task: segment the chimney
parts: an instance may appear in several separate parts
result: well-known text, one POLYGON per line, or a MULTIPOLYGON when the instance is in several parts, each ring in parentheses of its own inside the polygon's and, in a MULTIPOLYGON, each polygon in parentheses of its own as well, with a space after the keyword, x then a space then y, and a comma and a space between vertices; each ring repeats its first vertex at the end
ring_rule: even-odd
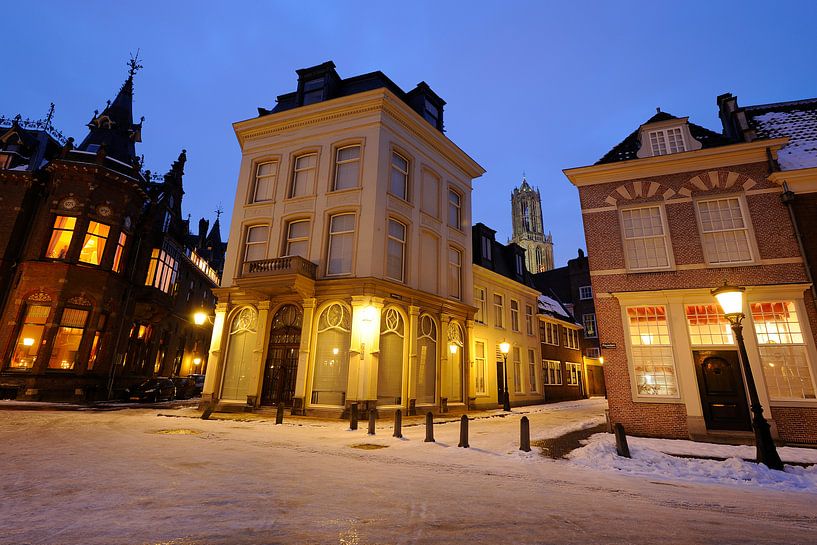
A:
POLYGON ((198 246, 203 248, 207 236, 209 225, 209 220, 204 218, 200 218, 199 222, 198 233, 198 237, 199 241, 198 246))

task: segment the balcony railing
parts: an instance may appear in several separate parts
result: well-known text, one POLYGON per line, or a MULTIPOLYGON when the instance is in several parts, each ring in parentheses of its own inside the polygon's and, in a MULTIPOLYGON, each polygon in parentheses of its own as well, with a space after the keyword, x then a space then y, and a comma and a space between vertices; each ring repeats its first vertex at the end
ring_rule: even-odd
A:
POLYGON ((298 274, 302 275, 314 280, 316 277, 317 265, 299 256, 280 257, 279 258, 245 262, 242 269, 242 276, 247 277, 269 275, 298 274))

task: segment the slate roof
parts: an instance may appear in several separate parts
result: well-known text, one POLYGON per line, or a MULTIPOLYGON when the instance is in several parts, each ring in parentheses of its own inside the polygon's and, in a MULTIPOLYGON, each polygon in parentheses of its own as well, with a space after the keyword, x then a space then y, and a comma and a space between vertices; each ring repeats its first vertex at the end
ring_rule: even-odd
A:
MULTIPOLYGON (((637 128, 621 142, 613 148, 594 164, 596 165, 636 159, 636 155, 640 146, 638 135, 639 131, 637 128)), ((735 143, 721 134, 692 123, 688 123, 691 135, 697 140, 701 142, 703 148, 708 148, 726 145, 735 143)), ((658 112, 644 123, 645 124, 673 119, 678 119, 677 117, 665 112, 658 112)))
POLYGON ((817 167, 817 98, 810 99, 744 107, 749 126, 754 129, 758 138, 769 138, 790 137, 790 142, 778 152, 778 162, 782 170, 790 170, 817 167))

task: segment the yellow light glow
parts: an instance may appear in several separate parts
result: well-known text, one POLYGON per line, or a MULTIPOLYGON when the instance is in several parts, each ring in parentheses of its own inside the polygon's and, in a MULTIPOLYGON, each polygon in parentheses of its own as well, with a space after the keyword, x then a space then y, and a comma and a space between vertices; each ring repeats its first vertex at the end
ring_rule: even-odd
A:
POLYGON ((206 321, 207 317, 206 313, 199 311, 194 314, 194 323, 199 326, 203 325, 206 321))
POLYGON ((144 325, 140 325, 139 327, 137 336, 139 339, 143 339, 145 336, 146 332, 146 328, 144 325))
POLYGON ((500 350, 502 354, 508 354, 510 350, 510 343, 503 341, 500 345, 500 350))
POLYGON ((27 337, 23 339, 22 344, 25 346, 33 346, 35 342, 35 341, 33 338, 27 337))
POLYGON ((600 364, 604 365, 604 358, 605 357, 601 356, 597 359, 599 359, 600 364))
POLYGON ((339 354, 339 349, 337 348, 333 348, 332 350, 332 354, 336 356, 339 354))
POLYGON ((202 360, 200 357, 196 357, 194 358, 193 359, 193 364, 197 366, 201 364, 202 360))
POLYGON ((727 317, 742 314, 743 310, 743 301, 745 288, 731 286, 724 282, 724 285, 716 289, 711 292, 716 299, 727 317))
POLYGON ((449 346, 451 354, 456 354, 458 349, 458 347, 456 344, 452 343, 449 346))
POLYGON ((653 341, 653 335, 649 334, 641 334, 640 336, 641 340, 641 344, 647 345, 651 345, 653 341))

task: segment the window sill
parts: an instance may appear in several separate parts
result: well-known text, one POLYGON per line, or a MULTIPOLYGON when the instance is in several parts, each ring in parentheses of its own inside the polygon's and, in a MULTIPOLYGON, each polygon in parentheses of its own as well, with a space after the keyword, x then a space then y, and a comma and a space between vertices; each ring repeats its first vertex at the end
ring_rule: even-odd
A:
POLYGON ((399 202, 405 204, 409 206, 413 206, 413 203, 405 198, 391 192, 392 191, 387 191, 387 195, 392 198, 393 198, 399 202))
POLYGON ((758 266, 762 264, 756 260, 752 260, 750 261, 737 262, 719 263, 713 263, 707 262, 705 263, 708 268, 722 268, 737 267, 758 266))
POLYGON ((769 403, 770 407, 793 408, 813 408, 817 407, 817 399, 800 399, 796 400, 771 400, 769 403))
POLYGON ((276 201, 273 199, 269 199, 271 200, 257 201, 249 202, 245 204, 245 207, 258 207, 267 206, 275 204, 276 201))
POLYGON ((284 203, 289 203, 306 201, 317 197, 316 192, 311 194, 304 195, 292 197, 288 197, 284 199, 284 203))
POLYGON ((627 268, 625 269, 627 274, 653 273, 664 272, 676 272, 676 266, 670 266, 672 267, 653 268, 635 269, 627 268))
POLYGON ((351 193, 358 192, 362 190, 362 186, 357 186, 353 187, 340 189, 332 189, 327 192, 327 196, 338 195, 347 193, 351 193))
POLYGON ((32 372, 35 369, 32 367, 25 367, 27 368, 19 367, 7 367, 2 370, 4 374, 5 373, 9 373, 20 374, 32 372))

